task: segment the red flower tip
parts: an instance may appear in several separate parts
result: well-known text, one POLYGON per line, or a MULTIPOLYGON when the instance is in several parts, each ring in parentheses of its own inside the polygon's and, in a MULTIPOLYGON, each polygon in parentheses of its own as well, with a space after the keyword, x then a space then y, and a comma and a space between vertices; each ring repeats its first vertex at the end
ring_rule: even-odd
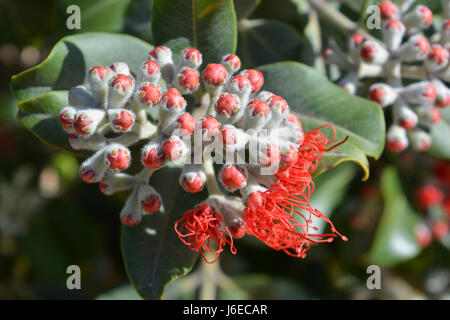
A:
POLYGON ((249 70, 245 70, 240 74, 248 78, 252 86, 252 93, 256 93, 260 90, 264 83, 264 77, 263 75, 260 71, 252 69, 247 69, 249 70))
POLYGON ((122 131, 120 132, 126 131, 134 124, 135 116, 130 112, 126 110, 122 110, 122 111, 115 113, 113 118, 112 123, 116 131, 122 131))
POLYGON ((117 89, 119 89, 123 92, 132 88, 133 84, 133 82, 131 78, 123 74, 118 74, 118 75, 114 77, 111 83, 111 86, 117 89))
POLYGON ((428 55, 430 51, 430 44, 426 38, 422 36, 419 36, 416 41, 415 46, 419 47, 422 54, 423 55, 428 55))
POLYGON ((431 227, 434 238, 439 241, 444 239, 447 235, 449 230, 448 222, 445 220, 438 220, 433 223, 431 227))
POLYGON ((228 67, 228 69, 232 71, 233 72, 235 72, 240 69, 241 65, 241 61, 239 57, 236 55, 232 54, 228 54, 222 58, 222 63, 228 67))
POLYGON ((184 61, 188 61, 191 66, 196 67, 200 66, 202 63, 202 56, 198 50, 194 48, 187 48, 182 51, 182 59, 183 57, 184 61))
POLYGON ((443 193, 439 189, 434 186, 430 184, 423 186, 416 191, 415 196, 417 202, 421 210, 427 210, 433 206, 442 203, 443 199, 443 193))
POLYGON ((93 122, 86 113, 80 113, 76 119, 74 124, 74 128, 76 132, 80 135, 86 135, 90 133, 91 131, 91 125, 93 122))
POLYGON ((136 226, 140 221, 141 220, 135 217, 130 213, 130 214, 122 216, 121 219, 122 224, 123 224, 130 227, 136 226))
POLYGON ((196 193, 202 191, 204 187, 205 183, 205 181, 201 174, 197 172, 198 173, 191 173, 183 175, 180 180, 180 183, 184 190, 190 193, 196 193))
POLYGON ((80 178, 86 183, 95 183, 95 177, 96 175, 95 170, 91 169, 82 169, 80 172, 80 178))
POLYGON ((171 109, 173 108, 177 110, 179 110, 183 109, 186 105, 186 101, 181 94, 176 88, 169 88, 163 95, 161 99, 161 102, 165 105, 167 109, 171 109))
POLYGON ((94 66, 89 70, 89 74, 95 76, 100 80, 103 80, 104 76, 110 73, 111 73, 111 71, 108 67, 102 66, 94 66))
POLYGON ((148 58, 154 61, 159 59, 161 54, 166 54, 170 53, 170 49, 164 46, 157 46, 149 53, 148 58))
POLYGON ((109 163, 109 167, 114 171, 121 171, 125 169, 129 166, 130 160, 130 154, 128 150, 124 148, 120 147, 116 147, 118 148, 114 148, 109 152, 107 152, 106 157, 109 163))
POLYGON ((380 10, 381 16, 384 19, 389 19, 394 18, 397 13, 398 13, 398 9, 397 5, 390 1, 382 1, 382 2, 378 4, 380 10))
POLYGON ((206 84, 213 86, 218 86, 223 85, 228 75, 228 73, 224 66, 220 64, 208 64, 203 72, 203 78, 206 84))
POLYGON ((246 182, 247 178, 246 172, 237 165, 226 164, 221 171, 219 177, 220 180, 227 190, 232 191, 237 190, 246 186, 246 182))
POLYGON ((232 238, 236 239, 240 239, 244 237, 246 233, 246 225, 245 221, 241 218, 237 218, 239 219, 235 219, 228 227, 231 234, 232 238))
POLYGON ((143 210, 147 213, 151 214, 156 212, 160 209, 162 202, 160 198, 160 197, 155 194, 150 194, 141 201, 141 205, 143 210))
POLYGON ((155 105, 160 101, 161 95, 160 87, 158 85, 154 84, 147 84, 143 86, 139 90, 138 94, 140 101, 150 107, 155 105))
POLYGON ((361 50, 361 56, 363 60, 370 63, 371 62, 373 62, 377 53, 377 49, 369 42, 366 42, 363 46, 361 50))
POLYGON ((169 161, 173 161, 177 160, 181 158, 185 152, 185 148, 183 142, 177 136, 173 136, 170 138, 165 140, 162 145, 162 149, 164 154, 169 161))
POLYGON ((280 113, 284 113, 288 109, 288 105, 285 99, 279 96, 275 95, 274 94, 271 98, 270 97, 269 106, 271 110, 275 108, 276 109, 278 109, 280 113))
POLYGON ((449 59, 449 54, 448 50, 439 45, 434 45, 431 49, 431 51, 428 56, 428 60, 433 61, 435 64, 440 65, 447 64, 447 63, 449 59))
POLYGON ((222 141, 224 145, 229 145, 227 146, 235 145, 237 142, 237 133, 235 127, 231 126, 223 126, 220 131, 222 137, 222 141))
POLYGON ((177 128, 183 130, 183 132, 189 135, 193 134, 195 129, 195 119, 190 113, 186 112, 185 111, 177 120, 177 128))
POLYGON ((143 151, 142 156, 142 161, 145 166, 150 169, 157 169, 163 166, 165 162, 165 157, 163 152, 159 152, 156 147, 154 147, 143 151))
POLYGON ((253 117, 259 116, 260 118, 264 117, 268 117, 270 113, 270 109, 268 105, 268 104, 263 101, 258 99, 253 99, 255 100, 250 101, 248 105, 248 108, 251 113, 253 117))
POLYGON ((206 203, 202 203, 195 208, 186 212, 183 217, 176 222, 174 228, 180 240, 192 250, 200 253, 207 263, 212 263, 216 262, 224 248, 228 243, 230 246, 230 250, 234 255, 236 251, 233 243, 233 239, 228 228, 229 227, 222 227, 223 217, 207 204, 206 203), (205 255, 205 252, 209 252, 215 255, 214 259, 210 261, 205 255), (212 242, 216 242, 217 248, 211 248, 212 242), (226 236, 228 233, 229 239, 226 236))
POLYGON ((144 70, 146 74, 150 76, 152 75, 159 74, 160 72, 159 64, 154 61, 146 61, 144 64, 144 70))
POLYGON ((207 134, 208 136, 212 136, 218 134, 220 130, 221 125, 219 121, 215 118, 211 116, 207 116, 201 120, 203 132, 207 134))
POLYGON ((239 99, 236 95, 233 94, 223 93, 216 102, 215 107, 216 110, 218 114, 225 118, 228 118, 234 115, 238 112, 240 108, 240 104, 239 99))
POLYGON ((70 107, 65 107, 61 112, 59 116, 59 121, 62 127, 66 130, 72 130, 74 125, 75 110, 74 109, 70 107))
POLYGON ((365 37, 361 34, 357 33, 352 35, 351 40, 354 46, 354 47, 358 47, 365 41, 365 37))
POLYGON ((188 92, 192 92, 196 90, 199 86, 200 82, 199 73, 195 70, 190 68, 186 68, 182 70, 178 76, 179 83, 182 88, 188 92))
POLYGON ((428 83, 425 87, 425 89, 422 95, 426 97, 429 101, 434 101, 436 98, 436 90, 434 86, 430 83, 428 83))
POLYGON ((432 12, 427 6, 421 5, 419 10, 422 15, 422 17, 423 21, 426 26, 430 26, 432 22, 433 17, 433 13, 432 12))

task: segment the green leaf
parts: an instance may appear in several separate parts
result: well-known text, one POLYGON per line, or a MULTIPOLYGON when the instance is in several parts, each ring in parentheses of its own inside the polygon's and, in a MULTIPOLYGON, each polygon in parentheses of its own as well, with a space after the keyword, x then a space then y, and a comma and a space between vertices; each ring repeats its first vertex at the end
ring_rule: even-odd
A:
POLYGON ((236 13, 237 19, 239 20, 249 17, 255 9, 261 2, 261 0, 234 0, 234 6, 236 13))
POLYGON ((440 111, 442 116, 440 122, 433 126, 431 132, 432 140, 432 144, 429 150, 429 153, 437 157, 445 158, 446 159, 450 159, 450 139, 447 138, 450 137, 450 108, 447 108, 440 111))
POLYGON ((202 200, 206 198, 206 191, 199 194, 187 194, 180 186, 178 182, 180 169, 176 167, 164 167, 156 172, 149 183, 162 195, 164 207, 163 213, 145 216, 141 223, 135 227, 122 227, 122 248, 127 272, 132 283, 142 297, 148 299, 160 299, 164 291, 165 286, 171 281, 188 273, 191 269, 198 254, 190 249, 180 241, 174 229, 175 222, 183 216, 184 212, 192 208, 202 200))
POLYGON ((141 297, 137 294, 135 290, 131 285, 127 284, 126 284, 113 289, 106 292, 98 296, 97 296, 96 300, 141 300, 141 297))
POLYGON ((239 23, 239 39, 238 54, 242 61, 242 65, 246 68, 257 66, 268 63, 289 60, 298 60, 300 53, 301 38, 298 32, 293 28, 288 25, 281 22, 259 19, 257 20, 244 20, 239 23))
POLYGON ((56 44, 46 60, 34 67, 12 77, 10 85, 17 98, 19 110, 17 117, 20 122, 34 134, 44 141, 57 148, 72 152, 67 140, 67 135, 59 125, 57 117, 61 109, 68 104, 67 94, 69 89, 77 85, 87 83, 86 76, 89 69, 95 65, 110 65, 115 62, 123 61, 129 65, 131 70, 136 70, 145 59, 152 46, 136 38, 119 34, 97 33, 84 33, 82 34, 65 37, 56 44))
POLYGON ((237 37, 236 15, 235 14, 232 0, 154 0, 152 11, 152 27, 155 43, 160 44, 177 37, 184 37, 190 40, 193 46, 200 50, 203 56, 204 64, 220 61, 221 57, 229 53, 234 53, 236 49, 237 37))
POLYGON ((381 188, 384 201, 384 211, 380 222, 376 232, 373 244, 368 254, 368 258, 369 262, 381 266, 392 266, 399 263, 414 257, 420 252, 420 248, 415 239, 415 229, 420 221, 419 217, 410 206, 402 189, 398 172, 394 167, 387 167, 384 171, 381 177, 381 188))
MULTIPOLYGON (((359 164, 364 170, 364 180, 369 177, 369 168, 367 156, 378 158, 383 152, 385 136, 385 120, 381 109, 378 105, 367 100, 348 94, 315 70, 302 64, 293 62, 282 62, 263 66, 258 69, 263 72, 265 79, 263 90, 271 91, 285 98, 289 104, 293 112, 297 114, 302 122, 305 132, 329 123, 335 127, 337 134, 336 143, 348 136, 348 141, 342 145, 324 154, 324 159, 319 162, 318 174, 323 172, 345 161, 353 161, 359 164)), ((328 137, 332 137, 332 131, 328 128, 321 129, 328 137)))

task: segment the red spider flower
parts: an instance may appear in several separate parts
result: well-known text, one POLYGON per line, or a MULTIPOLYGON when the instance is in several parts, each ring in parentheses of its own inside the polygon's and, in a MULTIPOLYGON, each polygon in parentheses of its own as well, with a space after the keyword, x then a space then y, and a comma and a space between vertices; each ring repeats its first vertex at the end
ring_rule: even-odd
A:
POLYGON ((255 236, 267 245, 276 250, 282 250, 291 256, 304 258, 311 244, 317 244, 321 242, 330 242, 338 235, 345 241, 349 240, 337 231, 331 221, 318 210, 311 207, 309 200, 314 189, 314 185, 311 175, 317 167, 318 162, 322 157, 324 152, 328 151, 345 142, 348 138, 328 149, 325 147, 335 141, 336 133, 332 125, 326 125, 333 129, 334 137, 329 141, 320 130, 325 126, 320 127, 307 133, 303 142, 298 151, 299 156, 296 164, 277 173, 278 182, 264 192, 254 192, 247 201, 247 206, 244 211, 244 219, 247 224, 247 232, 255 236), (317 227, 313 226, 313 217, 325 220, 331 227, 332 234, 316 234, 317 227))
POLYGON ((234 254, 236 253, 236 249, 234 246, 232 237, 228 227, 222 227, 223 217, 211 207, 206 203, 202 203, 194 209, 186 211, 183 218, 176 221, 174 228, 180 239, 180 240, 192 250, 200 253, 207 263, 212 263, 216 262, 221 252, 223 251, 226 244, 230 244, 230 251, 234 254), (209 261, 205 255, 205 250, 216 255, 215 260, 209 261), (217 248, 211 248, 213 240, 217 243, 217 248), (229 239, 225 236, 229 234, 229 239))

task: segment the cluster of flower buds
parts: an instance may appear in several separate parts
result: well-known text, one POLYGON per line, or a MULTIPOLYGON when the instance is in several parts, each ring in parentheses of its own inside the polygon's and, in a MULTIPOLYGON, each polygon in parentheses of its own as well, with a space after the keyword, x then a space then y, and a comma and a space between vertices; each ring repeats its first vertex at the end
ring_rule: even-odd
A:
MULTIPOLYGON (((433 14, 429 8, 424 5, 418 5, 411 9, 410 7, 414 1, 402 1, 397 5, 391 1, 383 1, 378 4, 382 21, 382 41, 359 33, 352 35, 348 43, 348 56, 335 46, 327 48, 322 52, 327 62, 335 64, 346 73, 339 82, 340 86, 352 94, 356 94, 360 86, 360 80, 367 77, 382 78, 384 82, 377 82, 369 87, 368 98, 384 107, 392 106, 392 121, 387 132, 387 149, 396 152, 404 151, 409 145, 416 151, 425 151, 432 145, 431 137, 429 133, 432 126, 440 121, 441 116, 440 109, 450 106, 450 92, 444 82, 450 80, 450 66, 449 62, 450 48, 450 20, 444 21, 441 30, 428 38, 423 32, 431 27, 433 19, 433 14), (412 80, 404 86, 402 79, 412 80)), ((444 10, 448 10, 446 17, 450 17, 448 1, 444 0, 444 10)), ((366 95, 363 91, 358 93, 366 95)))
POLYGON ((188 211, 174 226, 181 240, 193 250, 198 251, 207 259, 203 252, 210 251, 218 256, 227 243, 235 253, 233 239, 241 238, 247 233, 254 235, 273 248, 286 251, 295 256, 304 257, 309 244, 332 240, 338 233, 327 218, 309 205, 309 197, 313 189, 312 174, 330 142, 321 131, 315 130, 304 134, 300 120, 290 110, 286 100, 269 91, 260 91, 264 83, 263 73, 256 70, 240 70, 240 58, 233 54, 225 55, 218 64, 210 63, 199 73, 202 62, 202 54, 196 48, 185 48, 175 60, 169 48, 160 45, 149 53, 148 58, 134 74, 125 63, 116 63, 109 67, 95 66, 88 73, 89 86, 77 86, 69 92, 69 105, 60 112, 60 123, 69 134, 70 144, 74 149, 94 150, 94 154, 81 164, 80 176, 86 183, 99 183, 100 190, 107 195, 132 189, 120 215, 123 225, 134 226, 140 222, 144 214, 156 213, 163 208, 162 198, 149 183, 152 173, 169 163, 182 167, 179 183, 187 193, 199 193, 208 184, 209 197, 195 208, 188 211), (122 172, 130 166, 131 153, 128 148, 143 140, 141 152, 142 171, 135 175, 122 172), (202 86, 206 103, 189 113, 184 95, 192 94, 202 86), (311 220, 312 216, 324 219, 332 225, 332 233, 324 235, 316 234, 311 220), (240 192, 241 196, 223 195, 227 192, 240 192), (149 113, 158 120, 156 124, 150 121, 149 113), (223 166, 215 172, 213 164, 223 166), (270 207, 276 207, 276 214, 270 212, 270 207), (217 181, 223 186, 221 191, 217 181))
POLYGON ((444 241, 450 234, 450 162, 443 160, 438 160, 433 165, 432 170, 435 181, 422 186, 417 189, 414 196, 419 210, 424 213, 424 218, 422 222, 416 229, 416 240, 422 247, 426 247, 432 242, 433 238, 438 241, 444 241))

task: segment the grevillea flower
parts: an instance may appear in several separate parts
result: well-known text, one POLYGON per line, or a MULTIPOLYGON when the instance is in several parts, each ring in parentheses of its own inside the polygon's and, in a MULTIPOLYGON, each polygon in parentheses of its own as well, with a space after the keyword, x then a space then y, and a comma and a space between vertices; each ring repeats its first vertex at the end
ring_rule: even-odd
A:
POLYGON ((227 244, 230 245, 230 250, 234 255, 236 251, 233 243, 233 239, 229 230, 228 227, 222 227, 223 218, 215 209, 211 207, 206 203, 202 203, 194 209, 188 211, 184 214, 183 218, 176 221, 174 228, 182 242, 192 250, 200 253, 206 262, 211 263, 216 262, 220 254, 224 249, 227 244), (215 255, 215 258, 210 262, 205 255, 205 251, 209 252, 215 255), (216 243, 215 248, 212 242, 216 243), (226 237, 228 233, 229 239, 226 237))
POLYGON ((311 207, 309 200, 314 188, 311 174, 316 170, 319 161, 325 152, 330 150, 345 142, 348 138, 328 149, 325 147, 335 140, 336 133, 332 125, 326 125, 333 129, 334 137, 329 141, 320 130, 325 126, 320 127, 307 133, 303 142, 298 151, 298 159, 295 165, 280 171, 275 175, 279 180, 264 192, 257 191, 249 196, 244 213, 244 219, 247 225, 247 232, 256 237, 267 245, 276 250, 282 250, 291 256, 304 258, 311 244, 316 244, 322 242, 332 242, 334 237, 339 236, 345 241, 349 240, 337 231, 331 221, 318 210, 311 207), (318 229, 313 224, 312 216, 324 220, 330 224, 332 233, 324 234, 313 233, 318 229))

